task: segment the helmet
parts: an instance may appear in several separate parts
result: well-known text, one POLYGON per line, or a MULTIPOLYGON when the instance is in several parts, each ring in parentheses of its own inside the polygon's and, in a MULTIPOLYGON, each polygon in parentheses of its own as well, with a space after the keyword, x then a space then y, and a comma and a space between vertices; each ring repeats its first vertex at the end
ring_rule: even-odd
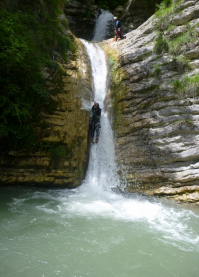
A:
POLYGON ((117 20, 117 17, 114 17, 114 20, 117 20))

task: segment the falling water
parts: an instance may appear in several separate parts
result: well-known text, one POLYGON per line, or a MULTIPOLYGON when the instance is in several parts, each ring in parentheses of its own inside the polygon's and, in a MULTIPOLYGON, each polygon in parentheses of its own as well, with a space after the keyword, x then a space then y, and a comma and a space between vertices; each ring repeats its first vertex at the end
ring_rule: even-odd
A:
POLYGON ((7 277, 32 277, 39 276, 43 277, 56 276, 83 277, 87 276, 96 277, 108 276, 113 277, 130 277, 134 276, 147 277, 162 276, 160 277, 176 276, 181 277, 198 276, 199 246, 199 213, 198 208, 185 207, 166 201, 132 194, 126 195, 120 195, 113 192, 112 188, 119 185, 115 163, 112 130, 106 114, 103 101, 106 93, 106 83, 107 69, 103 50, 96 44, 83 41, 91 61, 93 76, 95 99, 102 107, 101 132, 98 144, 91 145, 90 158, 88 170, 84 183, 80 188, 72 190, 61 190, 14 188, 0 188, 0 276, 7 277))
POLYGON ((96 22, 94 34, 93 41, 100 41, 113 37, 114 33, 114 27, 113 14, 108 11, 101 10, 101 13, 96 22))
POLYGON ((101 119, 101 132, 98 144, 91 145, 90 158, 89 165, 85 181, 83 187, 85 187, 89 190, 98 190, 96 191, 105 190, 109 190, 110 192, 111 187, 116 187, 119 183, 116 172, 116 168, 114 155, 113 138, 112 130, 104 107, 104 99, 106 94, 107 76, 107 68, 105 58, 105 54, 103 50, 95 43, 89 43, 83 40, 82 41, 86 47, 86 48, 91 61, 93 75, 94 91, 94 95, 95 101, 99 103, 101 110, 102 108, 101 119))

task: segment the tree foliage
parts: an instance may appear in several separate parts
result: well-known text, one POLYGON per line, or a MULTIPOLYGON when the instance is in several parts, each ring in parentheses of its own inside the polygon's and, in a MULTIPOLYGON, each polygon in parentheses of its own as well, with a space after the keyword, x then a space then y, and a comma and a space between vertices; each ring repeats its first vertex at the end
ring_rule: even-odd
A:
POLYGON ((59 53, 63 58, 67 59, 67 49, 71 49, 72 45, 71 39, 67 36, 63 34, 63 30, 58 19, 60 12, 60 6, 64 2, 61 0, 42 0, 44 1, 35 0, 29 1, 21 0, 19 4, 11 9, 7 7, 0 10, 0 86, 1 90, 0 97, 0 141, 2 145, 12 145, 12 148, 20 145, 35 144, 36 132, 33 126, 34 115, 42 104, 48 105, 50 96, 45 87, 45 81, 41 72, 43 67, 49 68, 49 73, 56 65, 54 52, 59 53))
POLYGON ((121 5, 123 5, 129 1, 127 0, 96 0, 97 5, 103 9, 106 10, 112 10, 121 5))

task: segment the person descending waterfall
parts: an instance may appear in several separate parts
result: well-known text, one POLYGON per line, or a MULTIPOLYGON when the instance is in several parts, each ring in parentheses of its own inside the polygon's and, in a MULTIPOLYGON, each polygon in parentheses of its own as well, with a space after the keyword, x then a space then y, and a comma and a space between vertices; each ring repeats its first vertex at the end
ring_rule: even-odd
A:
POLYGON ((100 129, 101 127, 100 122, 101 114, 101 110, 98 103, 95 101, 93 106, 91 110, 90 119, 90 130, 91 134, 90 139, 93 144, 94 142, 94 138, 95 132, 96 130, 96 137, 95 142, 97 143, 99 139, 100 129))
POLYGON ((119 36, 120 39, 126 38, 127 37, 123 35, 122 30, 121 22, 116 18, 118 17, 114 17, 115 25, 115 31, 114 31, 116 34, 116 42, 119 36))

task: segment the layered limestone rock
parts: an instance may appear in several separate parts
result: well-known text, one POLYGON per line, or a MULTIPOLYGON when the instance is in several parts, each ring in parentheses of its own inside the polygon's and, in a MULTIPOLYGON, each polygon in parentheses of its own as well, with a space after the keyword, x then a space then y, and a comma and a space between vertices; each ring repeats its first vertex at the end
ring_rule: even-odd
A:
POLYGON ((161 0, 133 0, 129 0, 124 6, 120 6, 116 8, 113 12, 113 14, 119 18, 121 20, 124 33, 125 32, 129 32, 137 28, 146 21, 149 17, 153 15, 156 9, 156 4, 160 4, 161 0))
MULTIPOLYGON (((17 184, 62 186, 64 187, 73 188, 79 185, 84 177, 87 168, 89 148, 88 138, 89 124, 89 118, 90 114, 88 110, 92 88, 92 82, 90 64, 85 48, 81 41, 74 37, 76 47, 76 51, 75 55, 69 53, 68 62, 64 62, 61 58, 59 62, 60 68, 48 79, 48 88, 51 95, 50 105, 40 113, 40 126, 38 130, 41 142, 41 151, 34 153, 10 151, 7 156, 1 156, 0 161, 0 180, 1 184, 17 185, 17 184)), ((66 30, 68 36, 70 32, 66 30)), ((44 71, 47 76, 48 74, 44 71)))
POLYGON ((102 45, 109 55, 109 62, 111 73, 111 89, 108 94, 106 101, 114 129, 117 161, 120 166, 119 173, 126 181, 128 191, 137 191, 152 195, 166 196, 178 201, 191 202, 199 202, 199 94, 199 1, 182 1, 178 5, 173 7, 167 15, 162 17, 152 17, 137 29, 126 35, 128 39, 117 42, 110 40, 102 45))
POLYGON ((95 4, 95 0, 74 0, 70 1, 66 1, 64 9, 64 12, 66 16, 69 23, 69 26, 71 30, 77 37, 82 38, 89 40, 93 39, 96 18, 99 14, 100 10, 98 8, 95 4))

